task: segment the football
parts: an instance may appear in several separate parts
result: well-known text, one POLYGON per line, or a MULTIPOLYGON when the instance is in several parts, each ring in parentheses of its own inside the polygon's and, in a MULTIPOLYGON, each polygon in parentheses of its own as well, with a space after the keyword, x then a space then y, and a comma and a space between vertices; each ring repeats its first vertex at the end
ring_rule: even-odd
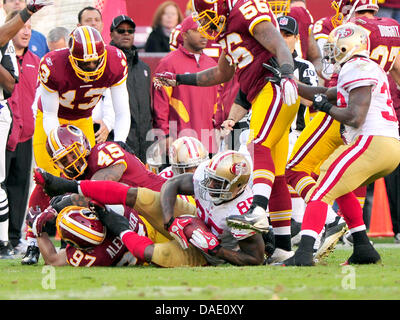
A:
POLYGON ((183 229, 185 235, 188 240, 190 239, 194 230, 200 227, 200 228, 209 232, 211 232, 210 231, 208 227, 203 220, 197 217, 193 217, 191 223, 189 223, 186 227, 185 225, 184 231, 183 229))

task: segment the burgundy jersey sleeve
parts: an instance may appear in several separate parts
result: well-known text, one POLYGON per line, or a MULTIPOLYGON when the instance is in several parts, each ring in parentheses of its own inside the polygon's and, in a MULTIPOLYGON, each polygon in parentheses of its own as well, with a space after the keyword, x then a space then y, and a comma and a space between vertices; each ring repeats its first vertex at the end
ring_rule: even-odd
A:
POLYGON ((369 34, 370 44, 370 59, 379 64, 386 72, 390 71, 394 63, 396 57, 400 51, 400 26, 398 22, 390 18, 380 18, 376 17, 369 19, 365 17, 363 17, 352 20, 357 24, 361 26, 367 30, 369 34))
POLYGON ((261 45, 253 36, 253 31, 256 25, 265 22, 272 23, 279 32, 277 20, 270 8, 267 0, 238 0, 232 9, 228 18, 226 30, 220 37, 218 41, 224 50, 228 63, 236 66, 241 89, 247 96, 249 101, 253 100, 255 97, 265 85, 265 77, 272 75, 269 71, 261 66, 264 63, 268 63, 273 54, 261 45))
POLYGON ((66 67, 65 62, 69 63, 68 59, 69 53, 68 49, 61 49, 63 50, 58 50, 47 53, 41 60, 39 66, 39 78, 40 82, 45 88, 51 92, 59 91, 63 80, 59 77, 64 74, 66 67))
POLYGON ((88 250, 81 250, 74 247, 68 244, 66 248, 67 263, 72 266, 79 267, 109 266, 115 265, 122 257, 127 251, 127 249, 122 242, 120 238, 112 235, 107 235, 102 243, 88 250))
POLYGON ((292 7, 288 15, 294 18, 298 22, 300 39, 300 46, 296 48, 298 55, 304 59, 308 58, 307 57, 309 41, 309 37, 312 30, 314 21, 312 16, 309 11, 305 8, 301 7, 292 7))
POLYGON ((114 142, 107 142, 100 144, 96 144, 92 150, 88 158, 88 165, 86 178, 89 179, 99 170, 110 167, 116 164, 123 164, 125 168, 124 172, 119 182, 124 183, 133 187, 145 187, 155 191, 160 191, 162 185, 166 180, 147 170, 145 166, 134 154, 130 153, 124 149, 118 144, 114 142))
MULTIPOLYGON (((101 77, 94 81, 86 82, 78 77, 72 67, 69 57, 69 49, 56 50, 45 55, 40 62, 39 71, 39 78, 44 87, 51 92, 58 92, 59 98, 59 104, 58 117, 69 120, 75 120, 90 117, 93 109, 100 99, 107 88, 118 85, 126 81, 127 73, 127 62, 124 53, 118 48, 111 46, 106 46, 107 50, 106 66, 101 77)), ((38 105, 39 110, 43 110, 42 102, 39 98, 38 105)))
POLYGON ((334 28, 331 21, 331 16, 328 17, 324 17, 315 22, 313 26, 313 31, 314 37, 317 41, 318 40, 322 38, 327 39, 330 33, 334 28))

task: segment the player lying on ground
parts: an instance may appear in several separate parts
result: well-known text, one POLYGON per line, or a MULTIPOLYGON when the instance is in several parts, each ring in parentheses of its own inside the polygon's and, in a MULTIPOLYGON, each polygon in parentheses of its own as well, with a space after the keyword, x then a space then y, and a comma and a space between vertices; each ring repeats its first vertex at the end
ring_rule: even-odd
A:
MULTIPOLYGON (((35 182, 44 187, 45 191, 51 196, 70 192, 79 194, 105 204, 122 204, 135 209, 143 215, 159 231, 157 227, 164 226, 170 234, 179 239, 186 237, 186 241, 180 241, 186 245, 190 243, 199 248, 209 263, 214 265, 227 262, 237 265, 258 265, 264 263, 264 242, 261 234, 248 230, 239 230, 231 228, 226 225, 226 219, 232 212, 236 214, 247 212, 251 204, 252 192, 247 186, 251 172, 250 164, 243 155, 234 151, 228 151, 216 155, 208 162, 201 164, 194 174, 187 173, 167 181, 170 187, 166 188, 162 200, 157 192, 151 192, 152 199, 146 199, 142 196, 148 194, 149 190, 142 188, 134 188, 118 183, 110 181, 72 181, 57 177, 39 169, 35 170, 35 182), (175 208, 182 206, 177 198, 173 204, 171 198, 175 191, 194 195, 198 206, 198 217, 204 221, 208 228, 196 228, 187 240, 187 235, 183 236, 184 227, 192 222, 190 218, 176 218, 184 213, 175 208), (187 189, 177 190, 177 185, 181 184, 182 180, 186 183, 187 189), (158 208, 153 206, 154 202, 160 204, 158 208), (164 205, 164 216, 162 210, 157 209, 164 205), (190 187, 189 179, 194 184, 190 187), (238 245, 240 249, 236 251, 238 245)), ((187 208, 191 205, 186 203, 187 208)))

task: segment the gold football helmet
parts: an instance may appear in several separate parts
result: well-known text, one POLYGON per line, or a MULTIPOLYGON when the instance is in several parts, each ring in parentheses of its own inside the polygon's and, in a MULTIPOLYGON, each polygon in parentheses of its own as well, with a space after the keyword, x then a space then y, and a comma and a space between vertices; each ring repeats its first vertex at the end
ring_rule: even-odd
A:
POLYGON ((352 57, 356 55, 363 56, 369 58, 369 35, 365 29, 353 23, 347 23, 332 30, 324 47, 324 56, 330 59, 334 59, 338 64, 342 64, 349 60, 352 57))
POLYGON ((277 0, 279 1, 272 0, 268 0, 268 3, 271 9, 276 16, 287 15, 290 11, 290 6, 291 0, 277 0))
POLYGON ((188 169, 195 168, 203 161, 209 159, 208 152, 204 145, 197 139, 193 137, 181 137, 173 142, 169 149, 169 161, 171 165, 172 169, 175 174, 180 174, 185 173, 188 169))
POLYGON ((335 0, 331 2, 331 6, 335 11, 335 15, 331 19, 332 24, 335 28, 340 25, 347 22, 353 16, 354 12, 369 10, 371 11, 378 12, 379 8, 378 0, 335 0))
POLYGON ((207 199, 207 194, 215 204, 217 204, 234 199, 238 195, 243 192, 249 181, 252 170, 249 162, 244 155, 236 151, 230 150, 216 154, 212 159, 211 159, 205 169, 205 176, 199 185, 204 199, 207 199))

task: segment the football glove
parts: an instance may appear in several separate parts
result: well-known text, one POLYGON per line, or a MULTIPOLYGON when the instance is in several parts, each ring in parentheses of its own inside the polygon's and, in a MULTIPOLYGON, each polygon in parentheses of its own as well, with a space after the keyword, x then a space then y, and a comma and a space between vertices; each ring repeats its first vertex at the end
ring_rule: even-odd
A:
POLYGON ((217 237, 213 234, 200 228, 198 228, 193 231, 190 241, 193 245, 201 250, 206 253, 211 255, 215 255, 221 247, 217 237))
POLYGON ((32 12, 34 13, 46 6, 54 4, 53 3, 53 1, 45 0, 29 0, 27 3, 27 9, 32 12))
POLYGON ((170 221, 165 225, 165 229, 169 231, 170 235, 176 240, 177 240, 183 249, 188 249, 189 245, 188 241, 184 233, 184 228, 190 223, 192 219, 188 217, 178 217, 176 218, 172 217, 170 221))
POLYGON ((37 206, 36 209, 30 208, 29 208, 26 219, 26 223, 31 229, 31 230, 36 237, 40 236, 45 225, 48 221, 54 220, 57 216, 57 211, 53 208, 50 206, 47 208, 42 212, 41 211, 37 206))
POLYGON ((163 86, 174 87, 178 85, 180 85, 179 84, 176 78, 176 74, 175 74, 171 72, 162 72, 160 73, 156 73, 154 79, 154 85, 156 89, 159 89, 163 86))
POLYGON ((275 84, 280 86, 282 94, 282 99, 285 104, 289 106, 295 104, 298 98, 298 87, 296 82, 293 78, 293 71, 294 73, 293 66, 288 64, 284 64, 278 68, 267 64, 263 62, 263 67, 270 71, 273 75, 272 77, 266 77, 266 81, 271 82, 275 84))
POLYGON ((314 95, 313 103, 313 107, 317 110, 322 111, 328 114, 329 114, 329 112, 333 106, 334 105, 330 103, 326 95, 324 94, 318 94, 314 95))

